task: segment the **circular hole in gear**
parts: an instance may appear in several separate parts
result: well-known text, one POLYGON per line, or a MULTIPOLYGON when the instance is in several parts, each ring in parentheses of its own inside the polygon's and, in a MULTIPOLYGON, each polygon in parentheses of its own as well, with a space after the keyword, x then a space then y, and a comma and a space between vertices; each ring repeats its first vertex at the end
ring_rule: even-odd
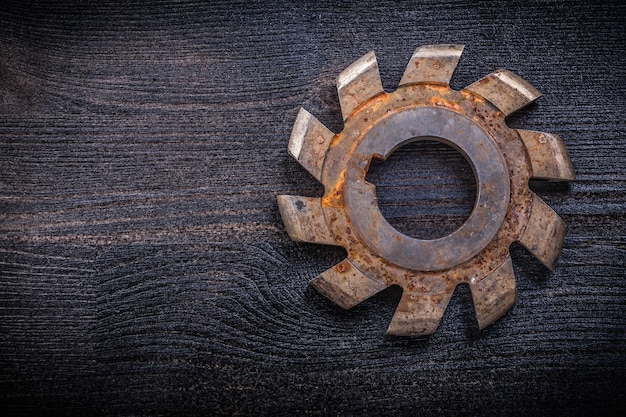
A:
POLYGON ((373 159, 365 179, 375 185, 379 208, 383 216, 393 228, 409 237, 428 240, 444 237, 461 227, 469 217, 474 207, 476 199, 476 183, 473 171, 467 160, 455 148, 434 140, 415 140, 395 150, 386 161, 373 159))

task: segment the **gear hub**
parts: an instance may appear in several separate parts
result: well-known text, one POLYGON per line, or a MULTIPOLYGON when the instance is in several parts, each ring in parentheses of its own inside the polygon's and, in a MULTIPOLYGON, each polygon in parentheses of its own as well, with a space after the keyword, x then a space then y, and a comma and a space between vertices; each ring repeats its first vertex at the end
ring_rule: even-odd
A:
POLYGON ((413 55, 396 91, 388 94, 383 90, 374 53, 370 52, 344 70, 336 80, 345 129, 334 134, 304 109, 300 110, 293 128, 288 148, 291 155, 326 188, 322 198, 278 195, 279 208, 289 236, 298 241, 344 246, 348 258, 310 281, 312 286, 341 307, 348 309, 393 284, 402 287, 403 295, 386 333, 401 336, 429 335, 435 331, 456 286, 461 283, 469 284, 480 329, 495 321, 512 307, 516 299, 515 279, 508 246, 518 241, 549 269, 553 269, 560 253, 565 232, 564 221, 528 188, 530 178, 571 181, 575 174, 563 142, 557 135, 540 132, 510 129, 505 122, 505 117, 537 99, 541 95, 535 88, 508 70, 498 70, 460 91, 451 90, 449 82, 463 49, 462 45, 432 45, 419 47, 413 55), (398 232, 385 219, 378 208, 375 186, 365 180, 372 158, 385 159, 397 148, 415 140, 436 140, 456 148, 472 166, 476 182, 476 201, 472 212, 464 224, 448 236, 431 240, 416 239, 398 232))

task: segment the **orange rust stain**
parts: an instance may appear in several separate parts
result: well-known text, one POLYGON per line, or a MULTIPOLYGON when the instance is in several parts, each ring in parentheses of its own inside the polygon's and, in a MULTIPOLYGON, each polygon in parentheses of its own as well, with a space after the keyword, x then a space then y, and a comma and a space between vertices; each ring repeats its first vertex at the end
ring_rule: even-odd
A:
POLYGON ((431 297, 431 301, 436 304, 440 304, 444 297, 440 294, 436 294, 432 296, 431 297))
POLYGON ((460 92, 462 93, 465 98, 472 101, 481 103, 485 103, 486 101, 484 98, 466 90, 461 90, 460 92))
POLYGON ((445 107, 460 113, 464 113, 460 105, 456 103, 445 100, 440 97, 435 96, 431 98, 430 103, 434 106, 445 107))
POLYGON ((446 84, 427 84, 423 86, 431 90, 439 92, 443 94, 445 94, 449 92, 450 91, 450 87, 446 84))
POLYGON ((328 147, 333 148, 341 141, 342 136, 341 134, 335 134, 331 140, 328 147))
POLYGON ((387 104, 390 100, 390 95, 387 93, 383 93, 376 96, 375 95, 375 100, 371 101, 370 104, 371 109, 374 113, 380 110, 381 107, 387 104))
POLYGON ((346 264, 342 262, 336 265, 336 270, 341 273, 345 272, 347 269, 347 268, 346 264))
POLYGON ((329 207, 340 208, 345 207, 345 201, 343 195, 345 180, 345 169, 340 174, 340 179, 334 186, 332 190, 322 197, 321 201, 322 207, 329 207))
POLYGON ((389 102, 389 93, 381 92, 362 103, 357 107, 353 110, 350 116, 351 117, 357 113, 368 107, 370 107, 372 111, 376 112, 383 104, 389 102))

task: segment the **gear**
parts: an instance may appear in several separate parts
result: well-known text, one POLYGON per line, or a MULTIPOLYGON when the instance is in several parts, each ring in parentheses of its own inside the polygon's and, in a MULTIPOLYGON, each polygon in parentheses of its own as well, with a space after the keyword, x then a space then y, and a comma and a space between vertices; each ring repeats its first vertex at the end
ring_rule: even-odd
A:
POLYGON ((279 208, 289 236, 297 241, 344 246, 348 258, 311 280, 312 287, 346 310, 392 285, 403 287, 403 295, 386 333, 401 336, 419 336, 434 333, 456 286, 461 283, 469 284, 480 329, 491 324, 509 310, 516 301, 515 278, 509 252, 511 243, 518 241, 549 269, 553 269, 560 253, 565 232, 564 221, 528 188, 530 178, 566 181, 574 180, 575 174, 563 142, 558 136, 540 132, 510 129, 505 122, 505 117, 537 99, 541 95, 535 88, 508 70, 498 70, 460 91, 451 90, 449 82, 463 50, 462 45, 432 45, 419 47, 413 55, 396 91, 387 94, 383 89, 374 52, 370 52, 344 70, 336 81, 344 124, 344 130, 335 135, 304 109, 300 110, 293 128, 288 148, 291 155, 326 188, 322 198, 278 195, 279 208), (473 168, 477 186, 475 206, 467 221, 449 236, 431 240, 416 239, 398 232, 384 219, 377 205, 375 186, 364 180, 372 158, 385 159, 396 149, 412 141, 426 139, 439 141, 457 148, 473 168))

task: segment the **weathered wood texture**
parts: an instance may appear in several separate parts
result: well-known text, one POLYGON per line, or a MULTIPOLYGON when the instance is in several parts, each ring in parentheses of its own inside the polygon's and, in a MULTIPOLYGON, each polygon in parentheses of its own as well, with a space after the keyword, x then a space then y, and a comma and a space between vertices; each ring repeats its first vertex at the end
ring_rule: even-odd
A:
MULTIPOLYGON (((619 414, 625 400, 626 357, 626 96, 626 10, 621 2, 426 2, 419 4, 385 1, 356 5, 340 3, 152 2, 115 6, 79 1, 75 4, 1 5, 0 11, 0 414, 215 415, 534 415, 619 414), (451 86, 458 89, 502 66, 517 72, 545 94, 535 105, 510 118, 510 126, 556 133, 564 137, 579 178, 571 185, 535 183, 532 187, 567 221, 568 231, 557 269, 551 274, 519 246, 512 251, 520 298, 513 310, 489 329, 478 331, 467 287, 458 289, 437 333, 424 341, 384 336, 400 294, 393 288, 345 313, 306 286, 309 280, 344 257, 341 249, 292 242, 284 231, 275 200, 277 194, 321 195, 322 188, 287 154, 287 141, 301 104, 335 132, 343 128, 334 82, 340 71, 369 50, 376 50, 385 89, 394 90, 415 47, 435 43, 467 44, 451 86)), ((387 216, 411 233, 442 233, 462 221, 471 202, 472 180, 464 162, 454 152, 417 145, 400 151, 369 175, 378 183, 387 216)))

